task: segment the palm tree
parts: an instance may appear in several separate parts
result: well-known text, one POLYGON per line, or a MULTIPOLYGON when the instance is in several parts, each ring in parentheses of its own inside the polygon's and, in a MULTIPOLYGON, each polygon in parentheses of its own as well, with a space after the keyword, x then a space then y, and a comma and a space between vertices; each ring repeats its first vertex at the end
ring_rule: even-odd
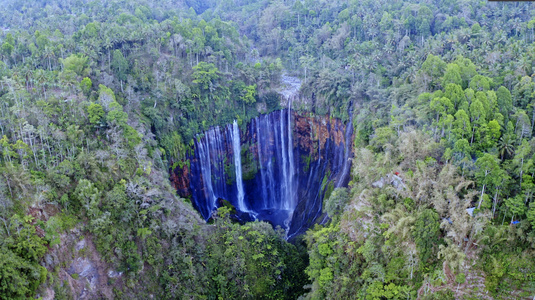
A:
POLYGON ((40 86, 42 87, 45 98, 45 99, 47 98, 46 93, 45 85, 46 77, 45 71, 41 69, 37 69, 35 72, 35 79, 40 86))
POLYGON ((48 64, 48 69, 50 72, 51 68, 51 58, 55 58, 54 49, 51 47, 46 46, 44 50, 44 55, 43 55, 46 60, 47 58, 48 64))
POLYGON ((103 43, 103 47, 107 50, 108 54, 108 70, 111 70, 111 56, 110 52, 114 45, 112 41, 108 36, 104 41, 103 43))
POLYGON ((500 153, 502 161, 503 161, 506 156, 509 157, 513 156, 514 150, 514 140, 511 135, 507 134, 505 134, 499 139, 498 144, 499 153, 500 153))

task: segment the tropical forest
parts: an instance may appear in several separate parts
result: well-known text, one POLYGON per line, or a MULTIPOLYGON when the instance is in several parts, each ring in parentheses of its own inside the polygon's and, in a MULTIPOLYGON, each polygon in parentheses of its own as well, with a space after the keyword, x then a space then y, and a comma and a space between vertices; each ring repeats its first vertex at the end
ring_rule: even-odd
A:
POLYGON ((0 299, 425 299, 535 299, 535 5, 528 1, 435 0, 0 0, 0 299))

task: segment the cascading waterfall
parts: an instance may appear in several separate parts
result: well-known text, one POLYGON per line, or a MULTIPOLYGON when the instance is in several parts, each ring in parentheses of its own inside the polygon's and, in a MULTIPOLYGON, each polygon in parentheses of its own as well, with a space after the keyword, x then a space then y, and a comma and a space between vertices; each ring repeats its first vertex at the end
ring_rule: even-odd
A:
POLYGON ((283 178, 281 184, 283 197, 281 203, 284 208, 288 207, 288 202, 290 201, 288 192, 290 188, 288 184, 288 174, 289 170, 287 167, 287 151, 285 143, 285 138, 283 135, 285 131, 284 129, 284 125, 283 110, 280 117, 280 132, 281 134, 280 139, 282 146, 281 150, 282 162, 282 166, 283 178))
POLYGON ((340 121, 326 117, 302 117, 292 112, 290 101, 289 108, 257 117, 250 122, 242 133, 236 121, 224 127, 215 127, 197 136, 194 146, 194 152, 190 157, 190 187, 192 202, 206 220, 210 218, 214 210, 222 204, 221 199, 229 201, 236 209, 236 216, 240 221, 264 220, 286 229, 288 239, 303 232, 322 216, 322 200, 336 187, 346 186, 349 178, 351 147, 352 125, 344 126, 340 121))
POLYGON ((236 208, 243 212, 249 212, 245 203, 244 202, 244 192, 242 174, 241 154, 240 137, 238 125, 235 119, 232 126, 232 143, 235 171, 237 191, 237 203, 236 208))
MULTIPOLYGON (((270 187, 272 186, 268 185, 267 178, 271 178, 272 176, 264 174, 266 173, 266 169, 262 165, 263 159, 263 155, 262 153, 264 150, 261 143, 257 142, 257 149, 259 165, 259 170, 261 174, 261 178, 262 196, 263 206, 267 208, 271 207, 271 204, 268 199, 269 199, 268 194, 268 186, 270 187)), ((256 126, 256 132, 257 140, 260 135, 259 126, 256 126)), ((259 120, 255 120, 256 123, 259 120)), ((269 169, 269 165, 267 169, 268 171, 269 169)))
MULTIPOLYGON (((350 161, 350 143, 346 142, 344 148, 345 146, 344 153, 344 162, 342 171, 341 175, 338 180, 335 187, 341 187, 348 184, 350 161)), ((349 111, 349 122, 347 127, 346 125, 345 139, 346 141, 350 141, 353 133, 353 128, 352 124, 353 116, 351 108, 349 111)), ((349 107, 353 106, 350 102, 349 107)))
POLYGON ((287 149, 288 157, 288 170, 287 199, 285 209, 294 211, 293 210, 295 207, 296 202, 295 201, 295 193, 297 189, 294 185, 294 179, 295 171, 294 164, 293 147, 293 143, 291 121, 291 103, 292 105, 291 99, 289 99, 288 112, 288 123, 287 127, 288 143, 288 151, 287 149))
POLYGON ((199 159, 200 169, 202 174, 203 186, 203 194, 206 200, 206 204, 201 211, 201 214, 205 217, 210 216, 211 212, 216 206, 217 199, 223 195, 227 195, 227 187, 222 180, 224 177, 224 171, 223 156, 225 152, 223 148, 223 144, 221 132, 219 127, 215 127, 204 133, 204 135, 197 136, 196 145, 196 154, 199 159))

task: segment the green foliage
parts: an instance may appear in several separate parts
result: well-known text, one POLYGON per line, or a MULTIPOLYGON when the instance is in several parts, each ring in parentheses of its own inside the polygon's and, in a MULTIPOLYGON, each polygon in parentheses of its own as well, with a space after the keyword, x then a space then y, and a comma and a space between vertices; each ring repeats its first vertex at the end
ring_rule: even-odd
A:
POLYGON ((129 65, 128 67, 128 62, 124 57, 121 51, 117 49, 113 51, 113 57, 111 62, 111 66, 116 75, 119 79, 123 81, 127 79, 128 71, 129 65))
POLYGON ((340 215, 343 210, 349 199, 348 192, 346 188, 336 188, 324 202, 324 210, 331 218, 335 218, 340 215))
POLYGON ((492 81, 485 77, 480 75, 477 75, 473 77, 470 83, 470 88, 474 90, 475 91, 486 91, 490 89, 490 85, 492 81))
POLYGON ((193 68, 194 72, 192 75, 193 83, 198 84, 201 89, 207 91, 212 91, 215 87, 216 82, 219 77, 219 70, 211 63, 201 62, 194 67, 193 68))
POLYGON ((459 284, 465 283, 466 279, 466 275, 464 273, 460 273, 458 274, 457 274, 455 278, 455 282, 459 284))
POLYGON ((22 299, 33 298, 36 290, 40 284, 46 280, 47 274, 47 270, 39 264, 47 249, 45 245, 46 243, 43 239, 37 236, 35 227, 30 223, 33 218, 27 216, 22 218, 15 214, 10 220, 7 234, 0 242, 0 298, 5 299, 22 299))
POLYGON ((449 290, 441 290, 439 291, 425 295, 422 299, 429 300, 443 300, 441 299, 448 300, 453 300, 457 298, 455 298, 455 294, 453 291, 449 290))
POLYGON ((83 93, 87 96, 89 96, 91 91, 92 86, 92 82, 90 78, 86 77, 85 77, 81 80, 80 85, 80 87, 83 93))
POLYGON ((257 86, 255 85, 249 85, 251 86, 246 86, 242 96, 240 98, 244 103, 251 104, 256 102, 256 100, 257 90, 256 92, 257 86))
POLYGON ((392 283, 386 285, 378 281, 374 281, 366 290, 366 298, 364 298, 368 300, 389 299, 403 299, 411 295, 410 291, 411 291, 410 287, 406 286, 398 286, 392 283))
POLYGON ((137 235, 143 239, 143 240, 147 238, 146 237, 152 234, 152 230, 151 232, 148 228, 139 228, 137 231, 137 235))
MULTIPOLYGON (((426 59, 422 65, 421 70, 423 72, 432 78, 438 78, 442 77, 446 69, 447 65, 441 58, 432 54, 429 54, 426 59)), ((429 87, 432 88, 436 87, 437 83, 432 81, 429 87)))
MULTIPOLYGON (((285 299, 292 299, 302 293, 302 286, 306 283, 302 273, 304 262, 298 253, 296 246, 283 241, 281 236, 273 230, 269 224, 260 222, 249 223, 243 226, 231 223, 229 216, 230 208, 222 207, 218 211, 215 223, 215 232, 209 238, 209 243, 206 243, 201 262, 203 266, 202 276, 212 280, 196 283, 203 286, 203 294, 209 297, 216 297, 231 298, 244 296, 249 298, 268 299, 272 298, 285 299)), ((178 264, 169 268, 168 274, 169 278, 169 285, 173 282, 172 278, 190 278, 195 274, 191 272, 196 268, 191 260, 185 261, 183 256, 174 256, 173 260, 178 264)), ((166 296, 171 299, 174 293, 166 296)))
POLYGON ((87 108, 87 112, 89 116, 89 120, 91 124, 99 124, 104 116, 105 114, 101 104, 91 103, 87 108))
POLYGON ((456 64, 447 64, 445 73, 443 77, 442 86, 447 88, 448 84, 454 84, 458 86, 462 85, 461 71, 460 67, 456 64))
POLYGON ((435 260, 437 248, 439 244, 440 228, 439 215, 434 210, 426 209, 419 213, 416 219, 414 233, 413 233, 419 256, 421 262, 428 264, 431 258, 431 261, 435 260))
POLYGON ((10 57, 14 49, 14 46, 11 44, 7 42, 4 42, 1 47, 1 51, 4 56, 6 57, 10 57))
POLYGON ((81 76, 88 76, 90 72, 89 65, 89 59, 87 56, 76 54, 71 54, 71 55, 67 57, 64 59, 60 59, 61 62, 65 71, 71 71, 75 73, 76 75, 81 76))

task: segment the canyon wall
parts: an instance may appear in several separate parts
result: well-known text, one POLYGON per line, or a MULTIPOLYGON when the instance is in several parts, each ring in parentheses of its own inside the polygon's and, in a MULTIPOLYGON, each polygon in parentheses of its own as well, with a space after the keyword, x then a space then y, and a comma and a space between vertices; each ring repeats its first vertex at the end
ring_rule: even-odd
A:
POLYGON ((236 122, 222 127, 215 127, 197 136, 189 160, 189 165, 184 162, 171 171, 171 180, 178 193, 184 197, 190 197, 194 206, 207 221, 215 209, 221 205, 222 200, 227 200, 237 209, 237 214, 243 221, 254 220, 264 220, 286 229, 287 237, 291 238, 303 232, 315 223, 324 221, 326 217, 322 212, 323 199, 329 196, 334 188, 347 186, 352 158, 351 146, 353 125, 345 125, 339 120, 323 116, 302 115, 288 108, 255 118, 240 130, 236 122))

